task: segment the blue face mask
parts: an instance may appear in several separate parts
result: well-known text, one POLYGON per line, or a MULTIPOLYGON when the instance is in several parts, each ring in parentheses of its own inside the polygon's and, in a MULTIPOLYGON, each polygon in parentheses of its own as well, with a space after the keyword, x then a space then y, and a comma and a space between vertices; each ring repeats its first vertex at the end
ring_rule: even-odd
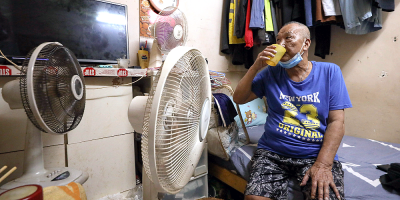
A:
MULTIPOLYGON (((298 52, 294 57, 289 60, 284 62, 280 61, 279 62, 280 65, 284 68, 288 69, 292 68, 297 65, 303 60, 302 56, 304 52, 301 55, 300 52, 298 52)), ((300 50, 301 51, 305 43, 304 42, 300 50)))

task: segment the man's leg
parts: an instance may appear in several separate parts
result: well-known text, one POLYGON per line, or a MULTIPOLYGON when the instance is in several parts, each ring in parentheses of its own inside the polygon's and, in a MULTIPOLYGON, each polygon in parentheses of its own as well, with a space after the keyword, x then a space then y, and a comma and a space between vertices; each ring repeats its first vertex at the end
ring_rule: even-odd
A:
POLYGON ((252 159, 251 163, 252 167, 249 181, 246 188, 245 195, 246 200, 264 200, 275 199, 273 200, 287 199, 288 194, 287 190, 288 182, 287 166, 281 163, 282 158, 278 155, 263 149, 258 149, 255 153, 252 159))
MULTIPOLYGON (((332 170, 333 180, 338 190, 341 197, 341 200, 345 200, 344 193, 344 172, 343 172, 341 163, 338 161, 334 161, 332 168, 332 170)), ((306 185, 302 188, 302 190, 307 199, 311 199, 311 180, 309 180, 306 185)), ((312 166, 313 162, 308 164, 307 165, 307 166, 303 168, 299 171, 297 179, 301 181, 304 176, 306 171, 312 166)), ((329 189, 329 199, 332 200, 336 200, 338 199, 335 194, 331 187, 329 189)), ((318 195, 318 190, 316 196, 317 197, 318 195)), ((309 159, 303 159, 306 160, 311 160, 309 159)))
POLYGON ((245 200, 272 200, 272 199, 265 197, 258 196, 252 195, 246 195, 245 198, 245 200))

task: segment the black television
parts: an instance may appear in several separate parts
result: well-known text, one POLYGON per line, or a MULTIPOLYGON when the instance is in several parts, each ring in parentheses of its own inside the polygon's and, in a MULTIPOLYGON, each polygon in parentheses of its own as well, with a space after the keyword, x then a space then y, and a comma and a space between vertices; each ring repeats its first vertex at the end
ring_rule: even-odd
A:
MULTIPOLYGON (((0 49, 7 57, 20 64, 30 50, 44 42, 59 42, 68 48, 74 53, 81 64, 86 63, 117 63, 116 59, 125 57, 129 59, 127 16, 127 6, 120 4, 96 0, 0 0, 0 49)), ((6 64, 5 60, 0 58, 0 64, 6 64)))

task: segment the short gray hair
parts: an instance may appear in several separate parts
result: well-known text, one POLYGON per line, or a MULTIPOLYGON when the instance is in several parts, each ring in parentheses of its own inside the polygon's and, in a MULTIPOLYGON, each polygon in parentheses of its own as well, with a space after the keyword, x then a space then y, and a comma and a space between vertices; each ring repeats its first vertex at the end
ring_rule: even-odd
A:
POLYGON ((286 23, 285 23, 283 27, 288 25, 290 24, 294 24, 298 25, 301 29, 301 33, 304 38, 306 39, 310 39, 310 33, 309 28, 305 25, 299 22, 295 21, 291 21, 286 23))

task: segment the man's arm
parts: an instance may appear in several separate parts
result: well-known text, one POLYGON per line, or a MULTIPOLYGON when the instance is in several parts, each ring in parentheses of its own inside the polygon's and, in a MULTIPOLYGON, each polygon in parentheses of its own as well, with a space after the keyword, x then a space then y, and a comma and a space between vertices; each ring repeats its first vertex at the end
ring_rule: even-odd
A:
POLYGON ((274 57, 277 51, 273 50, 277 47, 271 45, 267 46, 264 50, 259 53, 256 60, 252 66, 250 68, 245 75, 239 82, 237 86, 233 95, 233 101, 238 104, 244 104, 257 98, 257 95, 252 92, 252 82, 259 70, 268 65, 264 62, 271 59, 267 56, 274 57))
POLYGON ((237 86, 233 95, 233 101, 238 104, 244 104, 257 98, 257 96, 253 93, 251 89, 252 85, 252 82, 257 73, 257 71, 255 68, 251 67, 245 75, 239 82, 237 86))
POLYGON ((301 186, 304 186, 307 182, 309 178, 311 178, 312 184, 311 194, 311 198, 315 198, 316 190, 318 190, 318 199, 327 198, 329 199, 329 187, 331 187, 335 193, 339 200, 340 198, 339 193, 333 181, 333 176, 331 171, 334 159, 344 134, 344 109, 340 110, 333 110, 329 112, 328 121, 328 125, 326 131, 324 135, 324 139, 323 144, 319 153, 316 161, 312 167, 308 170, 302 181, 301 186))

